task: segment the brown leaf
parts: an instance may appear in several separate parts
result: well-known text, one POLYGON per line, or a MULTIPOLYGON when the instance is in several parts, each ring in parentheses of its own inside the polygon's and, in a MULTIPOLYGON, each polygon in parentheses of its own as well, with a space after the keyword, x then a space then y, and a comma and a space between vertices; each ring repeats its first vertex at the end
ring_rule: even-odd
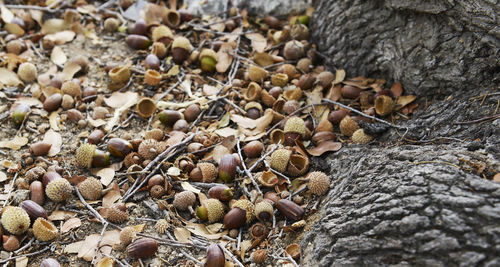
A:
POLYGON ((16 73, 12 71, 5 68, 0 68, 0 91, 4 86, 6 87, 17 86, 24 83, 22 83, 22 82, 18 77, 16 73))
POLYGON ((400 96, 397 100, 396 104, 402 107, 403 107, 409 104, 415 100, 416 98, 416 96, 412 95, 406 95, 404 96, 400 96))
POLYGON ((81 66, 74 62, 68 62, 70 63, 66 64, 62 72, 61 73, 60 78, 64 81, 66 81, 72 79, 75 74, 81 69, 81 66))
POLYGON ((57 45, 62 45, 73 40, 74 39, 76 35, 75 32, 69 30, 65 30, 65 31, 58 32, 53 34, 49 34, 44 37, 44 39, 47 39, 53 42, 57 45))
POLYGON ((18 150, 22 147, 28 143, 28 138, 24 137, 16 136, 11 140, 6 140, 0 141, 0 148, 8 148, 14 150, 18 150))
POLYGON ((397 97, 401 96, 403 91, 402 84, 399 82, 395 82, 397 83, 394 83, 390 90, 391 90, 394 96, 397 97))
POLYGON ((226 72, 226 71, 230 66, 232 62, 233 58, 233 56, 229 54, 233 51, 233 45, 229 43, 223 43, 217 53, 217 61, 216 68, 217 72, 222 73, 226 72))
POLYGON ((104 101, 109 107, 114 108, 118 108, 124 105, 128 102, 132 100, 137 99, 137 93, 128 91, 123 93, 118 91, 113 93, 112 93, 110 97, 106 98, 104 98, 104 101))
POLYGON ((254 62, 263 67, 265 67, 273 64, 274 62, 274 61, 271 55, 267 54, 269 53, 261 52, 263 53, 255 53, 254 57, 253 58, 254 62))
POLYGON ((265 49, 267 45, 267 41, 266 38, 259 33, 248 33, 244 36, 252 41, 251 42, 252 47, 255 52, 264 52, 265 49))
POLYGON ((77 228, 81 226, 81 220, 78 218, 71 218, 65 222, 62 226, 61 229, 61 233, 65 233, 73 229, 77 228))
POLYGON ((52 34, 61 31, 65 29, 66 25, 63 19, 57 19, 53 18, 55 19, 49 19, 44 22, 41 28, 41 33, 45 35, 46 34, 52 34))
POLYGON ((174 230, 174 235, 177 240, 178 241, 184 243, 191 243, 193 242, 188 239, 191 237, 191 232, 190 232, 186 229, 182 227, 176 227, 174 230))
POLYGON ((43 142, 50 144, 51 144, 50 150, 48 152, 47 156, 52 157, 56 155, 60 152, 62 144, 62 138, 60 134, 56 132, 51 129, 50 129, 45 133, 44 137, 43 142))
POLYGON ((68 219, 76 216, 76 214, 75 212, 59 210, 56 210, 52 212, 50 216, 48 216, 48 219, 52 221, 62 220, 66 220, 68 219))
POLYGON ((6 23, 11 23, 14 18, 14 14, 6 7, 1 2, 0 7, 1 19, 6 23))
POLYGON ((115 180, 112 185, 112 189, 108 191, 102 200, 102 205, 104 208, 111 207, 115 201, 116 201, 121 198, 120 189, 117 184, 115 180))
POLYGON ((97 176, 101 178, 100 180, 103 185, 106 186, 107 186, 112 182, 115 175, 115 170, 112 168, 103 168, 97 172, 96 175, 97 176))
POLYGON ((345 78, 346 74, 345 70, 343 69, 338 69, 336 72, 335 77, 335 81, 334 79, 333 84, 337 84, 343 82, 345 78))
POLYGON ((310 155, 315 156, 320 156, 326 152, 332 152, 340 150, 342 146, 342 143, 338 142, 330 141, 324 141, 320 143, 315 147, 310 149, 307 149, 307 151, 310 155))

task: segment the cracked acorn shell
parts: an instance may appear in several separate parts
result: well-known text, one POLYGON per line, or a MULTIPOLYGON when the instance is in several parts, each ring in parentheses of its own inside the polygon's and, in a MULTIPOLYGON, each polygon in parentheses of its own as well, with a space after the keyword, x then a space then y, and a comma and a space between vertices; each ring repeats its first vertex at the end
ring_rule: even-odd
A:
POLYGON ((316 172, 310 172, 305 178, 309 180, 308 185, 308 187, 312 194, 318 195, 319 196, 323 195, 327 192, 328 192, 330 185, 330 180, 328 176, 323 172, 319 171, 314 171, 316 172))
POLYGON ((131 74, 129 65, 125 65, 123 66, 119 66, 112 69, 108 72, 108 74, 113 84, 124 84, 129 81, 131 74))
POLYGON ((31 221, 29 216, 27 212, 23 209, 19 207, 8 206, 4 210, 0 220, 4 228, 9 232, 15 235, 19 235, 25 232, 29 229, 31 221))
POLYGON ((375 100, 375 110, 378 115, 383 116, 390 114, 393 111, 394 107, 394 103, 393 99, 389 96, 385 95, 379 95, 375 100))
POLYGON ((267 200, 263 200, 255 205, 255 214, 258 219, 264 221, 268 221, 272 218, 273 214, 273 208, 272 204, 268 201, 267 200))
POLYGON ((101 198, 103 191, 103 186, 101 182, 95 178, 93 177, 88 177, 88 178, 78 184, 78 188, 83 197, 87 200, 97 200, 101 198))
POLYGON ((248 222, 249 224, 252 220, 254 215, 254 209, 255 207, 253 203, 246 199, 242 199, 235 201, 231 206, 231 208, 236 208, 234 207, 240 208, 246 211, 247 224, 248 222))
POLYGON ((343 135, 351 137, 355 131, 359 129, 359 127, 357 123, 349 116, 347 115, 341 120, 340 125, 340 130, 343 135))
POLYGON ((18 249, 19 249, 20 245, 19 239, 16 236, 12 235, 10 236, 4 235, 2 236, 3 246, 4 250, 10 252, 14 251, 18 249))
POLYGON ((82 145, 77 149, 76 156, 76 164, 78 167, 85 168, 91 168, 92 164, 92 162, 95 150, 96 150, 96 146, 92 144, 87 143, 82 145))
POLYGON ((34 222, 33 227, 33 233, 37 240, 44 242, 52 240, 57 238, 59 234, 58 235, 58 230, 54 225, 53 223, 43 218, 39 218, 34 222))
POLYGON ((271 160, 270 164, 271 168, 281 173, 283 173, 286 171, 289 160, 292 153, 290 150, 284 149, 278 149, 272 153, 271 156, 271 160))
POLYGON ((259 99, 261 95, 262 87, 258 84, 255 82, 250 82, 248 86, 247 87, 245 94, 245 99, 248 101, 255 101, 259 99))
POLYGON ((225 210, 224 206, 220 200, 211 198, 213 199, 206 199, 198 209, 196 213, 199 218, 203 220, 208 220, 209 223, 214 223, 221 220, 224 216, 224 210, 225 210))
POLYGON ((351 138, 352 138, 353 143, 360 144, 366 144, 372 141, 373 139, 373 137, 365 133, 363 129, 357 129, 353 134, 351 138))
POLYGON ((287 75, 283 73, 277 73, 271 76, 271 83, 275 86, 283 87, 287 85, 288 83, 288 75, 287 75))
POLYGON ((62 202, 66 200, 72 193, 73 189, 69 181, 63 178, 58 178, 48 183, 45 190, 46 195, 53 201, 56 202, 62 202))
POLYGON ((188 210, 189 207, 194 205, 196 201, 196 197, 194 193, 190 191, 183 191, 181 192, 176 194, 174 198, 173 204, 176 209, 183 211, 188 210))

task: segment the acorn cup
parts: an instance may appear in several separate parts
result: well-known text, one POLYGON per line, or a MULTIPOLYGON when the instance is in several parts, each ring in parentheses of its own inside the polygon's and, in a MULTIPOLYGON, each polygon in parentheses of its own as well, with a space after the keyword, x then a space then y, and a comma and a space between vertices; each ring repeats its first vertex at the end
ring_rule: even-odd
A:
POLYGON ((253 224, 249 230, 249 233, 252 239, 258 239, 262 240, 266 238, 269 232, 269 229, 262 223, 258 222, 254 224, 253 224))
POLYGON ((181 17, 178 11, 172 9, 168 9, 168 11, 164 14, 163 18, 163 22, 172 28, 177 28, 180 24, 181 21, 181 17))
POLYGON ((4 229, 13 234, 18 235, 22 234, 28 230, 31 222, 29 214, 23 209, 19 207, 7 206, 3 211, 0 221, 4 229))
POLYGON ((26 117, 30 112, 31 110, 29 106, 25 104, 21 103, 19 104, 18 104, 12 112, 11 115, 11 120, 17 125, 21 125, 23 121, 24 121, 26 117))
POLYGON ((308 181, 308 188, 312 194, 320 196, 325 194, 328 192, 330 185, 330 180, 328 176, 324 173, 319 171, 314 171, 316 172, 311 172, 305 177, 308 181))
POLYGON ((162 79, 162 78, 161 74, 157 71, 152 69, 148 69, 145 74, 144 79, 144 80, 146 84, 151 86, 155 86, 159 85, 162 79))
POLYGON ((143 97, 136 105, 136 111, 138 114, 139 115, 144 118, 148 118, 152 116, 156 111, 156 105, 154 100, 150 98, 146 97, 143 97))
POLYGON ((108 73, 109 76, 111 80, 112 84, 120 85, 124 85, 129 81, 131 74, 130 69, 130 65, 123 65, 121 66, 115 67, 111 69, 108 73))
POLYGON ((45 219, 40 217, 40 218, 36 219, 33 225, 33 233, 36 239, 43 242, 50 241, 57 238, 59 235, 58 230, 54 225, 53 223, 45 219))
POLYGON ((152 38, 153 42, 158 42, 162 43, 166 46, 170 45, 172 41, 174 38, 174 36, 172 32, 168 27, 164 25, 160 25, 160 26, 154 28, 152 32, 152 38))
POLYGON ((394 102, 390 96, 385 95, 381 95, 375 98, 375 110, 378 115, 383 116, 390 114, 393 111, 394 107, 394 102))
POLYGON ((192 181, 199 182, 210 183, 215 181, 217 174, 218 174, 217 169, 214 164, 206 162, 199 162, 196 167, 190 173, 190 178, 192 181))
POLYGON ((262 87, 258 84, 255 82, 250 82, 245 93, 245 99, 248 101, 254 101, 258 100, 261 96, 262 87))
POLYGON ((224 213, 225 209, 223 204, 217 199, 206 199, 206 200, 202 202, 200 207, 196 210, 196 215, 199 219, 203 221, 207 221, 207 219, 209 223, 214 223, 221 220, 224 216, 224 213))

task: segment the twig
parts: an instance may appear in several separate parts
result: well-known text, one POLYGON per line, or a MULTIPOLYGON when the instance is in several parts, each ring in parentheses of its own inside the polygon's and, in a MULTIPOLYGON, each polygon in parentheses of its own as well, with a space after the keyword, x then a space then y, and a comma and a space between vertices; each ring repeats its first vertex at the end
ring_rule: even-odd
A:
POLYGON ((103 225, 110 224, 89 204, 85 200, 81 194, 78 188, 78 187, 75 186, 74 189, 77 194, 77 195, 79 199, 87 208, 88 209, 92 212, 94 216, 100 220, 103 225))
POLYGON ((456 122, 453 124, 458 125, 472 124, 481 122, 495 119, 500 118, 500 114, 497 114, 489 116, 474 120, 470 121, 456 122))
POLYGON ((230 257, 233 260, 234 264, 235 262, 238 266, 243 267, 245 266, 237 259, 235 255, 228 250, 223 246, 218 245, 220 246, 218 247, 221 247, 225 254, 229 255, 230 257))
POLYGON ((10 184, 10 186, 8 194, 6 199, 2 207, 3 208, 5 207, 9 200, 13 190, 15 181, 19 173, 20 172, 16 172, 10 184))
POLYGON ((281 139, 270 151, 261 156, 261 158, 254 163, 248 170, 251 172, 255 167, 257 167, 260 162, 262 162, 262 161, 276 150, 278 149, 280 144, 281 144, 281 139))
POLYGON ((243 167, 244 171, 250 179, 261 196, 263 194, 259 186, 255 180, 252 174, 247 168, 242 156, 240 144, 240 142, 239 138, 236 144, 237 144, 238 154, 240 158, 241 164, 243 167))
POLYGON ((24 257, 28 257, 36 255, 41 254, 50 249, 49 245, 48 247, 47 245, 44 249, 30 253, 21 255, 19 255, 7 258, 8 259, 2 260, 1 259, 0 264, 2 264, 18 258, 24 257))

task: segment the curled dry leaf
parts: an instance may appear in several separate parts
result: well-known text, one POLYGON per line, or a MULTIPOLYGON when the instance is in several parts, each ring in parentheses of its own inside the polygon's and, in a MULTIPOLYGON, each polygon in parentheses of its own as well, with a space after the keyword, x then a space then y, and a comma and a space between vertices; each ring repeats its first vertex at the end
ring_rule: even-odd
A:
POLYGON ((105 101, 106 105, 112 108, 118 108, 126 104, 130 101, 137 101, 138 96, 137 93, 128 91, 123 93, 118 91, 113 93, 112 93, 110 97, 106 98, 104 98, 104 103, 105 101))
POLYGON ((81 225, 82 224, 80 219, 78 218, 70 218, 62 225, 61 229, 61 233, 65 233, 73 229, 80 227, 81 225))
POLYGON ((43 107, 43 103, 39 100, 35 98, 31 97, 20 97, 18 98, 17 98, 13 105, 12 104, 11 110, 14 110, 17 105, 22 104, 32 107, 42 108, 43 107))
POLYGON ((219 233, 212 234, 207 230, 207 226, 203 224, 194 223, 187 221, 183 221, 186 225, 186 229, 190 231, 192 233, 196 235, 202 236, 208 239, 213 240, 217 240, 228 233, 228 230, 223 231, 219 233))
POLYGON ((65 29, 66 25, 63 19, 47 19, 43 24, 41 28, 41 33, 45 35, 46 34, 52 34, 61 31, 65 29))
POLYGON ((188 239, 191 237, 191 232, 188 230, 182 227, 176 227, 174 230, 174 235, 176 239, 180 242, 185 243, 191 243, 193 242, 188 239))
POLYGON ((406 96, 401 96, 397 98, 396 104, 401 107, 403 107, 413 102, 417 97, 413 95, 404 95, 406 96))
POLYGON ((108 133, 120 120, 121 115, 125 112, 129 110, 128 109, 136 104, 138 100, 138 97, 130 97, 124 105, 116 109, 114 113, 112 118, 109 120, 104 129, 108 133))
POLYGON ((105 186, 107 186, 112 182, 115 175, 115 170, 112 168, 103 168, 96 173, 96 176, 100 177, 101 179, 100 178, 101 183, 105 186))
POLYGON ((47 156, 52 157, 56 155, 60 152, 62 144, 62 138, 60 134, 50 129, 45 133, 43 141, 44 142, 52 145, 48 152, 47 156))
POLYGON ((315 156, 320 156, 326 152, 332 152, 340 150, 342 146, 342 143, 338 142, 330 141, 324 141, 320 143, 315 147, 310 149, 307 149, 307 151, 310 155, 315 156))
POLYGON ((246 36, 245 37, 251 40, 251 44, 254 51, 257 52, 264 52, 265 49, 267 45, 267 41, 265 37, 259 33, 248 33, 244 35, 246 36))
POLYGON ((0 171, 0 182, 3 182, 7 180, 7 176, 4 172, 0 171))
POLYGON ((197 194, 201 192, 199 189, 197 189, 190 184, 191 183, 186 182, 183 182, 182 181, 181 186, 184 190, 193 192, 193 193, 197 194))
POLYGON ((121 196, 120 190, 115 180, 111 188, 102 199, 102 205, 104 208, 111 207, 113 204, 115 202, 122 197, 121 196))
MULTIPOLYGON (((228 127, 223 128, 219 129, 218 129, 214 131, 214 133, 222 137, 225 137, 234 136, 238 135, 238 131, 239 130, 228 127)), ((230 113, 225 113, 228 114, 230 113)))
POLYGON ((21 80, 18 77, 16 73, 8 69, 4 68, 0 68, 0 89, 2 89, 4 87, 19 86, 17 85, 23 84, 21 80))
POLYGON ((53 111, 55 112, 51 112, 51 114, 49 116, 49 122, 51 129, 55 131, 59 131, 60 130, 59 125, 60 117, 57 111, 53 111))
POLYGON ((167 77, 176 76, 178 73, 179 75, 180 70, 179 65, 174 65, 174 66, 170 68, 166 74, 167 77))
POLYGON ((402 84, 399 82, 397 82, 392 85, 391 89, 390 89, 395 97, 399 97, 401 96, 403 91, 402 84))
POLYGON ((247 250, 251 248, 252 244, 253 243, 249 240, 245 240, 241 242, 241 245, 240 256, 242 260, 243 262, 244 260, 245 254, 247 250))
POLYGON ((98 262, 96 266, 99 267, 113 267, 115 262, 115 260, 109 257, 105 257, 103 258, 98 262))
POLYGON ((22 147, 28 143, 28 138, 24 137, 17 136, 12 139, 13 140, 8 140, 0 141, 0 148, 8 148, 14 150, 18 150, 22 147))
POLYGON ((6 23, 11 23, 14 18, 14 14, 6 7, 2 4, 0 4, 0 11, 2 20, 6 23))
POLYGON ((233 50, 233 45, 229 43, 223 43, 217 53, 217 61, 216 68, 217 72, 222 73, 226 72, 226 71, 230 66, 232 62, 233 58, 230 54, 233 50))
POLYGON ((56 64, 62 65, 67 62, 67 57, 64 52, 60 46, 55 46, 52 50, 50 59, 51 59, 52 62, 56 64))
POLYGON ((87 261, 91 261, 95 256, 97 251, 96 249, 98 244, 101 248, 104 246, 112 246, 120 243, 119 235, 120 237, 120 231, 116 230, 113 230, 104 232, 103 237, 99 234, 95 234, 87 236, 78 253, 78 257, 82 258, 87 261))
POLYGON ((267 53, 263 52, 261 53, 255 53, 254 58, 253 57, 254 62, 263 67, 265 67, 273 64, 274 62, 273 57, 267 53))
POLYGON ((49 34, 45 36, 43 38, 51 41, 55 43, 54 44, 58 45, 62 45, 69 42, 73 40, 76 34, 75 33, 75 32, 69 30, 65 30, 65 31, 58 32, 53 34, 49 34))
POLYGON ((346 74, 345 70, 343 69, 338 69, 336 72, 335 77, 335 81, 334 79, 333 84, 337 84, 343 82, 345 78, 346 74))
POLYGON ((38 75, 37 80, 40 85, 47 86, 50 84, 51 80, 51 76, 56 74, 57 72, 57 67, 56 65, 52 65, 45 73, 38 75))
POLYGON ((64 81, 72 79, 77 72, 81 70, 81 66, 74 62, 68 62, 70 63, 66 64, 62 72, 61 73, 60 78, 64 81))

